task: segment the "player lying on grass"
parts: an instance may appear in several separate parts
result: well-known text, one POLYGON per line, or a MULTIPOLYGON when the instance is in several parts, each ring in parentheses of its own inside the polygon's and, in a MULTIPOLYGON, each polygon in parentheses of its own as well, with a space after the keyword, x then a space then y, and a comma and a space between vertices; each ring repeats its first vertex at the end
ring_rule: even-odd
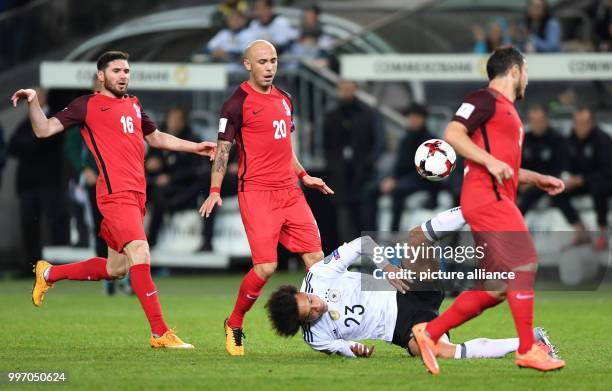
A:
MULTIPOLYGON (((316 350, 330 354, 335 353, 349 357, 370 357, 374 349, 353 340, 374 339, 387 341, 406 349, 413 357, 420 354, 418 346, 411 334, 412 325, 435 318, 443 298, 443 293, 432 285, 430 290, 408 290, 408 286, 402 280, 388 280, 391 285, 399 291, 389 290, 378 291, 362 289, 362 282, 369 276, 356 272, 350 272, 346 269, 363 256, 371 255, 376 244, 370 236, 363 236, 343 245, 310 268, 299 292, 295 287, 288 285, 282 287, 272 294, 266 306, 270 318, 277 333, 283 336, 294 336, 302 328, 305 342, 316 350)), ((439 358, 498 358, 515 351, 519 343, 518 338, 502 339, 491 339, 479 338, 459 344, 452 344, 447 336, 439 342, 439 358)), ((417 246, 423 243, 429 244, 446 233, 461 229, 465 223, 460 208, 454 208, 439 215, 410 231, 410 246, 417 246)), ((543 347, 553 355, 556 351, 542 328, 534 328, 534 336, 543 347)), ((400 271, 398 267, 388 263, 380 266, 386 272, 400 271)))

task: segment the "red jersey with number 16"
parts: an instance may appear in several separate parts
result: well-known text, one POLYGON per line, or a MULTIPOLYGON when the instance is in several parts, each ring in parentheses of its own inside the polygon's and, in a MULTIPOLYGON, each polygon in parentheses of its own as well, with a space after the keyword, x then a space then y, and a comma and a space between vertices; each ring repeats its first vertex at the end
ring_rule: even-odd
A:
POLYGON ((496 158, 508 164, 514 172, 514 176, 500 185, 483 165, 477 164, 472 161, 466 160, 465 165, 464 178, 461 195, 461 206, 464 211, 477 207, 483 206, 497 200, 505 199, 515 203, 517 194, 519 170, 521 165, 522 145, 524 136, 523 125, 513 103, 501 93, 491 88, 487 88, 475 91, 468 95, 452 119, 467 127, 470 137, 475 144, 487 151, 496 158))
POLYGON ((220 117, 218 139, 231 142, 236 140, 239 151, 239 179, 238 183, 239 191, 260 190, 273 190, 297 187, 297 179, 292 165, 293 153, 291 138, 291 134, 295 129, 293 121, 293 105, 289 94, 273 86, 269 94, 257 92, 247 82, 243 82, 223 105, 220 117))
POLYGON ((99 93, 89 95, 84 95, 71 102, 66 108, 54 115, 66 129, 73 126, 80 126, 81 132, 89 149, 95 158, 100 173, 96 188, 97 197, 122 191, 135 191, 141 193, 146 193, 146 185, 144 171, 144 136, 154 132, 157 127, 144 111, 138 100, 135 96, 127 95, 121 98, 113 98, 99 93))

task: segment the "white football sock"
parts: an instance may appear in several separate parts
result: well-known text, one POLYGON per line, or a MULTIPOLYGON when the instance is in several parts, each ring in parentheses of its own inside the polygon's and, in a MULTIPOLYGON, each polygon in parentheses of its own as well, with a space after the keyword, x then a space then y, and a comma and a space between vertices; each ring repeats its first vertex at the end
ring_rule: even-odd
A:
POLYGON ((497 339, 493 339, 479 338, 477 339, 470 340, 458 345, 455 352, 455 359, 476 358, 501 358, 508 354, 517 350, 519 345, 519 338, 497 339))
POLYGON ((442 212, 426 222, 422 223, 421 228, 425 236, 432 242, 439 240, 453 232, 460 231, 465 226, 466 222, 464 218, 460 207, 456 207, 442 212))

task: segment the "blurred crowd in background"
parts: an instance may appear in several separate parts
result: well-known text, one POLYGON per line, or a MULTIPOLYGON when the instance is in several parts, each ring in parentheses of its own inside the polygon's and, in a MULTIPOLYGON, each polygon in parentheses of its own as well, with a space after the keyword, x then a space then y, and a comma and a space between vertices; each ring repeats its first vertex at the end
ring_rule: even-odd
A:
POLYGON ((321 11, 320 7, 314 4, 304 8, 301 25, 298 30, 292 27, 285 17, 274 12, 275 0, 256 0, 251 10, 245 0, 226 0, 221 3, 211 19, 212 25, 220 31, 207 43, 204 51, 216 61, 227 62, 241 62, 243 53, 249 43, 257 39, 264 39, 274 44, 279 54, 311 59, 320 61, 324 65, 333 43, 332 39, 324 34, 323 27, 319 19, 321 11))
MULTIPOLYGON (((414 153, 422 142, 435 137, 427 125, 428 107, 412 103, 405 111, 405 131, 396 150, 391 171, 387 173, 378 173, 375 163, 387 149, 380 124, 373 111, 355 99, 358 84, 344 80, 338 85, 339 105, 325 114, 325 154, 327 158, 326 181, 337 193, 331 198, 337 213, 338 238, 343 241, 359 236, 361 231, 391 230, 396 231, 406 227, 400 223, 406 209, 406 198, 421 191, 425 196, 420 208, 437 209, 439 192, 447 192, 452 198, 453 205, 458 205, 462 174, 462 160, 457 161, 456 171, 447 181, 431 182, 420 177, 414 167, 414 153), (378 222, 379 200, 383 196, 390 196, 392 216, 390 226, 380 226, 378 222)), ((19 200, 22 235, 28 260, 35 261, 42 257, 41 225, 43 221, 49 224, 49 245, 95 246, 98 256, 104 256, 107 247, 95 234, 101 218, 95 203, 95 185, 98 174, 93 158, 87 149, 77 127, 47 139, 35 139, 29 120, 25 120, 11 136, 0 151, 0 166, 8 159, 15 159, 17 163, 16 189, 19 200), (78 235, 70 235, 71 219, 78 235)), ((570 200, 577 195, 588 195, 592 198, 601 234, 594 244, 596 249, 607 249, 606 233, 609 199, 612 195, 612 165, 608 163, 612 152, 612 141, 609 135, 598 127, 596 118, 589 108, 578 108, 573 114, 573 125, 568 138, 549 124, 547 108, 541 104, 530 107, 526 121, 527 131, 523 147, 523 167, 563 178, 566 184, 567 192, 551 199, 552 205, 560 209, 567 221, 576 230, 575 245, 591 241, 582 220, 570 200)), ((179 211, 191 210, 195 213, 210 186, 210 162, 195 155, 150 149, 145 160, 149 220, 148 236, 151 247, 155 248, 165 217, 179 211)), ((188 110, 179 106, 170 106, 159 124, 159 129, 185 139, 198 140, 190 128, 188 110)), ((236 196, 238 165, 235 150, 221 191, 223 197, 236 196)), ((532 187, 519 189, 519 207, 526 214, 545 193, 532 187)), ((215 212, 210 218, 202 221, 202 245, 199 251, 212 251, 215 212)), ((39 88, 39 98, 49 116, 44 91, 39 88)))
POLYGON ((547 0, 528 0, 527 9, 523 20, 517 23, 510 23, 502 17, 495 17, 488 25, 484 26, 477 25, 473 26, 474 43, 474 53, 488 53, 499 47, 510 44, 516 46, 526 53, 550 53, 566 51, 596 51, 607 52, 612 50, 611 44, 612 22, 612 1, 606 0, 592 2, 587 11, 592 23, 591 41, 576 42, 572 39, 564 39, 564 35, 572 38, 574 26, 568 25, 564 33, 561 23, 553 14, 547 0))
MULTIPOLYGON (((55 44, 68 41, 76 41, 81 37, 86 37, 88 32, 100 30, 142 14, 143 10, 166 9, 176 6, 208 4, 212 1, 180 0, 173 2, 161 0, 132 0, 129 7, 119 2, 109 2, 105 0, 91 0, 87 3, 97 12, 90 12, 76 0, 0 0, 0 70, 15 64, 34 53, 44 53, 53 50, 55 44), (45 40, 37 39, 41 35, 45 36, 45 40)), ((486 53, 502 45, 513 44, 528 53, 575 52, 595 51, 602 52, 612 51, 612 0, 585 0, 580 2, 581 16, 571 15, 562 19, 555 16, 547 0, 526 0, 524 15, 519 18, 494 17, 482 24, 473 25, 473 52, 486 53), (587 17, 587 35, 582 30, 582 21, 575 18, 587 17)), ((276 45, 280 53, 327 61, 334 55, 335 42, 326 34, 320 19, 322 7, 316 3, 302 6, 303 16, 300 26, 292 26, 285 17, 275 12, 275 5, 293 5, 294 0, 221 0, 209 23, 218 33, 204 45, 203 52, 217 61, 227 61, 238 60, 247 43, 257 38, 268 39, 276 45)))
MULTIPOLYGON (((351 80, 341 80, 337 86, 337 104, 324 113, 323 129, 326 181, 336 193, 331 199, 336 215, 338 240, 348 241, 366 231, 406 229, 401 220, 406 214, 406 199, 416 193, 424 194, 419 208, 434 209, 438 207, 440 193, 447 193, 455 206, 459 204, 463 167, 460 158, 451 179, 440 182, 430 182, 419 177, 414 167, 414 153, 422 142, 440 135, 443 129, 430 129, 426 102, 413 103, 404 109, 405 131, 394 150, 392 167, 384 173, 377 169, 377 161, 389 151, 382 123, 376 112, 355 98, 360 86, 351 80), (379 207, 383 197, 390 203, 391 219, 387 226, 380 226, 379 207)), ((35 139, 29 120, 25 120, 6 137, 0 123, 0 171, 9 158, 18 162, 15 183, 24 255, 22 275, 30 276, 32 270, 26 265, 42 258, 42 245, 69 245, 77 247, 95 247, 98 256, 105 256, 106 246, 96 235, 101 217, 95 203, 95 185, 98 175, 94 159, 86 148, 78 129, 72 129, 47 139, 35 139), (43 242, 43 230, 50 232, 47 242, 43 242)), ((559 209, 576 232, 573 244, 589 243, 592 239, 571 200, 578 195, 590 195, 600 231, 592 245, 598 250, 607 249, 608 202, 612 194, 612 142, 610 136, 600 128, 594 111, 587 107, 573 106, 572 129, 554 129, 549 120, 550 105, 546 102, 529 107, 525 121, 527 132, 523 147, 523 167, 561 177, 566 183, 566 193, 551 200, 551 205, 559 209)), ((283 16, 274 13, 275 2, 271 0, 227 0, 220 2, 210 21, 218 32, 204 45, 203 52, 211 61, 240 63, 245 46, 256 38, 272 41, 282 55, 312 59, 325 66, 330 60, 334 42, 324 32, 320 20, 321 8, 314 4, 304 7, 301 27, 295 30, 283 16)), ((210 187, 210 162, 197 156, 149 149, 145 161, 148 189, 148 238, 154 250, 166 218, 179 211, 191 210, 195 213, 210 187)), ((502 18, 495 18, 485 25, 473 27, 474 53, 487 53, 501 46, 512 44, 527 52, 556 52, 576 49, 577 45, 564 42, 561 23, 552 15, 546 0, 529 0, 521 23, 510 23, 502 18)), ((589 13, 592 20, 592 42, 580 42, 582 50, 611 51, 612 1, 593 1, 589 13)), ((201 138, 193 131, 189 110, 185 107, 170 104, 158 123, 159 129, 192 141, 201 138)), ((238 161, 234 151, 224 183, 222 197, 235 197, 237 189, 238 161)), ((545 194, 534 188, 520 188, 519 206, 527 214, 545 194)), ((15 45, 0 47, 0 69, 18 61, 19 36, 13 34, 15 45)), ((214 213, 210 219, 202 220, 202 244, 198 251, 213 251, 214 213)), ((0 21, 3 15, 28 1, 0 0, 0 21)), ((39 88, 39 99, 47 115, 53 114, 46 102, 45 91, 39 88)))

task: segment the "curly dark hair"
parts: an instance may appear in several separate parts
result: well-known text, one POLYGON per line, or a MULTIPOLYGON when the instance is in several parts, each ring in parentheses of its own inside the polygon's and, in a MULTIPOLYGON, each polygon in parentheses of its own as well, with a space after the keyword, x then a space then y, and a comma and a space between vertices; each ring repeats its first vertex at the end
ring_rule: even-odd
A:
POLYGON ((272 323, 273 327, 278 335, 286 337, 295 335, 299 331, 300 323, 297 302, 294 294, 298 293, 296 287, 289 285, 282 286, 272 294, 265 306, 268 316, 272 323))

